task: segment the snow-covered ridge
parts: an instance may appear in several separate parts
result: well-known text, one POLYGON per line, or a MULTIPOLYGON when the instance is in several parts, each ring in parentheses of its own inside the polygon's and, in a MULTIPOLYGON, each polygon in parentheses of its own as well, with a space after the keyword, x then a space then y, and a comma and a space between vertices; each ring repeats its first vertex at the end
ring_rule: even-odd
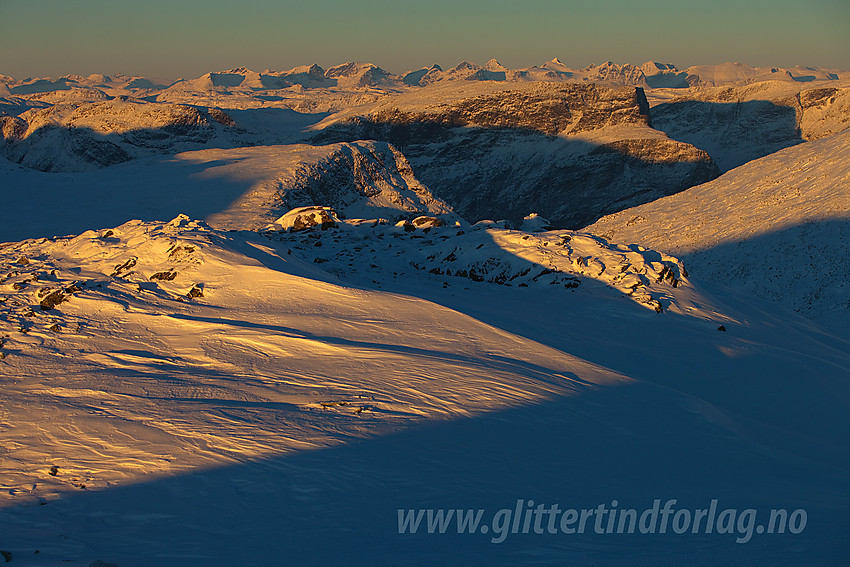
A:
POLYGON ((217 109, 201 109, 185 105, 160 104, 136 100, 113 99, 109 101, 59 104, 43 108, 30 109, 16 116, 0 116, 0 150, 10 161, 41 171, 82 171, 121 163, 136 157, 153 153, 168 153, 197 148, 208 144, 229 145, 239 144, 240 133, 231 117, 217 109))
POLYGON ((506 228, 503 223, 484 221, 463 229, 445 224, 401 221, 394 226, 382 220, 329 222, 303 233, 280 234, 273 225, 265 234, 270 238, 290 245, 293 254, 345 279, 377 283, 404 277, 425 277, 445 285, 464 285, 463 279, 519 287, 557 286, 573 292, 584 280, 602 283, 636 302, 660 313, 676 304, 675 288, 688 285, 686 270, 676 258, 634 245, 618 245, 589 233, 560 230, 532 233, 506 228))
MULTIPOLYGON (((330 279, 333 275, 357 282, 365 278, 388 282, 404 271, 433 282, 463 280, 521 287, 560 286, 567 292, 579 291, 584 280, 596 281, 659 313, 677 305, 675 289, 688 286, 686 271, 675 258, 636 246, 615 245, 591 234, 562 231, 530 233, 502 228, 488 221, 463 230, 432 217, 435 222, 401 222, 394 226, 385 220, 350 220, 291 234, 279 232, 274 226, 262 233, 282 250, 320 268, 330 279)), ((30 240, 0 245, 0 317, 6 330, 21 334, 78 331, 87 323, 78 317, 69 317, 60 306, 66 302, 74 303, 77 297, 134 295, 170 302, 191 301, 226 291, 221 288, 223 263, 221 247, 233 249, 239 239, 182 215, 167 223, 132 221, 115 228, 89 231, 74 237, 30 240)))
POLYGON ((319 159, 300 162, 290 178, 281 181, 275 196, 275 208, 286 210, 309 205, 325 205, 333 207, 348 217, 359 218, 384 217, 393 220, 419 214, 446 215, 456 218, 450 206, 432 195, 428 188, 418 181, 405 157, 392 145, 384 142, 360 141, 321 147, 327 150, 325 155, 319 159))
POLYGON ((323 130, 335 125, 357 124, 366 121, 373 122, 376 126, 395 127, 422 124, 426 127, 441 126, 448 128, 471 127, 507 128, 533 130, 549 135, 564 134, 575 134, 617 124, 649 125, 650 121, 648 104, 641 88, 605 88, 594 84, 580 85, 547 84, 467 86, 459 85, 441 85, 388 98, 372 105, 367 105, 336 113, 316 125, 315 130, 323 130))
MULTIPOLYGON (((211 164, 201 175, 212 183, 218 180, 238 179, 246 188, 222 209, 206 217, 207 223, 218 229, 257 230, 292 208, 308 206, 331 206, 348 218, 380 217, 395 220, 426 214, 443 216, 456 220, 456 216, 447 204, 433 195, 427 187, 418 181, 404 156, 389 143, 374 141, 356 141, 322 146, 288 145, 204 150, 179 154, 179 159, 190 163, 211 164)), ((203 185, 197 192, 197 199, 203 199, 203 185)))
POLYGON ((483 65, 465 61, 445 70, 438 64, 397 75, 386 71, 373 63, 348 62, 325 69, 316 64, 300 66, 284 71, 267 70, 259 72, 243 67, 207 73, 194 79, 180 79, 170 84, 137 76, 93 74, 87 77, 68 75, 57 79, 43 78, 18 80, 0 75, 0 97, 9 95, 39 97, 51 92, 85 90, 111 96, 130 94, 135 96, 156 95, 161 92, 246 91, 276 91, 296 87, 312 89, 392 89, 425 86, 440 82, 477 81, 523 82, 527 81, 592 82, 613 86, 632 86, 682 88, 776 81, 799 84, 840 82, 850 79, 850 72, 816 67, 754 67, 738 63, 693 66, 682 70, 671 64, 649 61, 640 65, 620 64, 609 61, 580 68, 571 67, 556 58, 539 65, 511 70, 493 58, 483 65))
POLYGON ((313 146, 303 144, 271 145, 194 150, 171 155, 151 155, 106 168, 78 173, 44 173, 18 167, 4 159, 3 182, 9 193, 3 205, 8 219, 0 228, 0 242, 27 237, 76 234, 90 226, 111 226, 132 217, 153 220, 171 217, 183 211, 220 229, 253 230, 265 226, 290 208, 300 205, 325 205, 334 207, 346 216, 357 217, 410 218, 425 214, 455 217, 450 208, 417 179, 406 160, 395 148, 384 142, 357 141, 350 143, 313 146), (51 209, 49 215, 34 214, 30 200, 13 197, 27 195, 33 186, 39 187, 38 194, 43 203, 62 203, 51 209))
POLYGON ((850 272, 846 260, 850 251, 850 130, 839 134, 786 149, 743 165, 710 182, 662 199, 602 218, 585 230, 619 241, 633 242, 685 258, 692 273, 758 296, 774 300, 815 318, 848 313, 850 309, 850 272))
POLYGON ((214 233, 202 223, 181 216, 168 223, 146 223, 131 221, 117 228, 88 231, 76 237, 31 240, 0 245, 0 285, 2 289, 2 317, 7 327, 20 333, 78 331, 85 322, 58 316, 64 310, 56 308, 66 301, 73 301, 78 294, 93 293, 118 283, 122 293, 130 289, 137 293, 148 292, 172 300, 181 301, 203 296, 203 283, 196 280, 198 269, 204 262, 202 249, 209 247, 214 233))

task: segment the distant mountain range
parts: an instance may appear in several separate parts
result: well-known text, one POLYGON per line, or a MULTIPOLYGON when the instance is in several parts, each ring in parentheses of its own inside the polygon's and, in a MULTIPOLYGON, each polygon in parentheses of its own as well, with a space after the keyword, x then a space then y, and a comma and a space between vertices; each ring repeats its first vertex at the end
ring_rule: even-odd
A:
POLYGON ((555 58, 541 65, 518 69, 508 69, 492 58, 484 66, 465 61, 445 70, 437 64, 397 75, 370 63, 349 62, 325 69, 315 64, 296 67, 285 71, 266 70, 258 72, 242 67, 207 73, 195 79, 182 79, 166 84, 139 76, 94 74, 87 76, 67 75, 54 80, 47 78, 29 78, 18 80, 0 74, 0 96, 20 96, 78 89, 95 89, 111 95, 121 91, 155 93, 164 91, 195 92, 236 90, 257 91, 296 88, 335 88, 339 89, 368 88, 400 89, 426 86, 445 81, 502 81, 513 82, 530 81, 589 82, 614 86, 640 86, 652 88, 679 88, 741 84, 770 80, 779 81, 804 82, 849 79, 850 72, 820 67, 754 67, 739 63, 725 63, 717 65, 701 65, 680 69, 671 64, 649 61, 641 65, 619 64, 610 61, 581 68, 573 68, 555 58))
MULTIPOLYGON (((341 167, 316 167, 308 186, 332 185, 345 167, 361 170, 362 140, 385 142, 382 152, 397 153, 414 178, 468 221, 507 219, 519 225, 529 213, 538 213, 560 228, 580 229, 606 215, 709 181, 725 171, 789 146, 831 135, 850 127, 850 74, 834 70, 757 68, 734 63, 678 69, 672 64, 648 62, 640 66, 607 63, 574 70, 555 58, 540 66, 512 71, 493 59, 481 66, 465 61, 446 71, 436 65, 396 76, 372 64, 348 63, 324 69, 316 65, 260 73, 240 67, 166 85, 140 77, 93 75, 19 81, 0 75, 4 96, 0 96, 0 155, 19 166, 46 172, 85 172, 147 157, 213 148, 224 149, 256 146, 352 144, 354 160, 341 167)), ((295 198, 288 181, 272 194, 289 195, 268 214, 278 214, 284 205, 342 206, 324 199, 295 198)), ((356 186, 371 186, 371 178, 356 186)))

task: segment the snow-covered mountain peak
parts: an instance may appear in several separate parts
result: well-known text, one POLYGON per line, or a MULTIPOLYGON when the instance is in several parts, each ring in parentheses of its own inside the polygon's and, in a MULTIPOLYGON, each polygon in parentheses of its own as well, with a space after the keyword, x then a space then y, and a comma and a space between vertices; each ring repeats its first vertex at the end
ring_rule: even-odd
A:
POLYGON ((365 70, 369 70, 378 67, 371 63, 348 62, 339 65, 333 66, 327 69, 325 75, 332 78, 343 77, 349 77, 364 71, 365 70))
POLYGON ((284 76, 300 74, 305 74, 317 78, 325 77, 326 71, 322 67, 314 63, 315 64, 294 67, 282 73, 274 73, 276 74, 284 76))
POLYGON ((484 69, 491 71, 507 71, 507 68, 502 65, 496 58, 492 58, 484 65, 484 69))
POLYGON ((647 74, 654 74, 660 72, 674 72, 678 71, 675 65, 667 63, 663 63, 649 60, 639 67, 647 74))
POLYGON ((450 69, 450 72, 457 72, 457 73, 469 71, 476 71, 482 68, 475 64, 468 61, 462 61, 450 69))
POLYGON ((228 70, 219 71, 218 74, 235 74, 246 75, 255 74, 255 72, 243 66, 239 66, 228 70))

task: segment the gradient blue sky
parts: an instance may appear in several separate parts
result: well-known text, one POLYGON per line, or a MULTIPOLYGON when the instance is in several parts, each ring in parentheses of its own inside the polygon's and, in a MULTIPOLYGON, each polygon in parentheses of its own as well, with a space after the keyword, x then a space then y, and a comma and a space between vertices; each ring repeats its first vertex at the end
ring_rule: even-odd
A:
POLYGON ((0 72, 17 78, 119 72, 167 79, 196 77, 206 72, 243 65, 258 71, 268 68, 280 70, 315 62, 325 67, 348 61, 369 61, 397 74, 437 62, 445 68, 464 60, 483 63, 493 56, 509 67, 527 67, 558 57, 573 68, 609 60, 639 64, 650 59, 673 63, 682 68, 692 65, 737 61, 757 66, 812 65, 850 70, 850 3, 846 0, 772 0, 712 0, 699 3, 667 0, 587 0, 578 2, 550 0, 434 0, 419 2, 376 0, 319 0, 295 2, 264 0, 146 0, 139 2, 116 0, 0 0, 0 72))

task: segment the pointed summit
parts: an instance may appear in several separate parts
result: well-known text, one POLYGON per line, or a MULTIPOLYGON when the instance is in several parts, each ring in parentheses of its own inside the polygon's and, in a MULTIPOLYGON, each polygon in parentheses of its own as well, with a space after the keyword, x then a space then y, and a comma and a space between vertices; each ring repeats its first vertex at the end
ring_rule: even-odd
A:
POLYGON ((450 68, 450 72, 454 72, 475 71, 481 68, 480 67, 468 61, 464 60, 451 69, 450 68))
POLYGON ((412 85, 424 86, 440 80, 442 73, 442 69, 438 64, 434 64, 430 67, 423 67, 417 70, 406 73, 402 78, 403 83, 407 85, 414 86, 412 85))
POLYGON ((484 69, 491 71, 506 71, 506 69, 496 58, 492 58, 485 64, 484 69))
POLYGON ((560 72, 566 72, 570 71, 569 69, 559 58, 555 57, 541 66, 541 68, 553 71, 560 72))

